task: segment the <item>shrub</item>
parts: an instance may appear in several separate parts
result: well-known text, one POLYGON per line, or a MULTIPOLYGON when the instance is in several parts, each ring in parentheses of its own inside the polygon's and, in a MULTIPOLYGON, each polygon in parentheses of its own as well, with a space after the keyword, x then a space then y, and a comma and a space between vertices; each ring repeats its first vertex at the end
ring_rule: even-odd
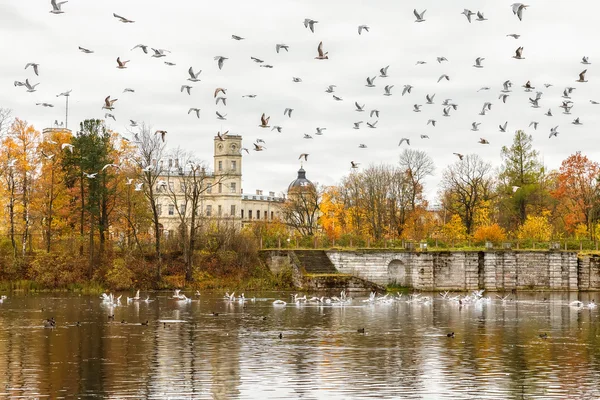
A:
POLYGON ((114 260, 112 268, 107 271, 105 279, 110 288, 114 290, 124 290, 132 288, 134 285, 134 273, 127 267, 124 259, 119 258, 114 260))
POLYGON ((493 243, 498 244, 506 240, 506 234, 503 228, 502 228, 497 224, 493 224, 491 225, 481 226, 474 232, 473 237, 474 241, 479 244, 484 243, 488 241, 493 243))
POLYGON ((526 220, 520 227, 517 235, 520 240, 531 240, 541 242, 545 242, 550 240, 552 236, 552 227, 548 221, 546 215, 540 216, 533 216, 529 215, 526 220))

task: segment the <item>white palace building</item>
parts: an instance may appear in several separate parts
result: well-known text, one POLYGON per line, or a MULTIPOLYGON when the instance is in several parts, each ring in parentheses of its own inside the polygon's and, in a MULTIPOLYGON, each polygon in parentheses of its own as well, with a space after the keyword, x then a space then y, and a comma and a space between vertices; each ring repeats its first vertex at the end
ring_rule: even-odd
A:
MULTIPOLYGON (((244 193, 242 186, 242 137, 238 135, 228 135, 222 138, 214 136, 214 159, 213 172, 205 178, 204 185, 211 185, 205 191, 201 201, 200 211, 204 217, 234 221, 239 227, 257 221, 269 221, 281 218, 280 207, 286 198, 277 195, 272 191, 265 194, 262 190, 258 190, 253 194, 244 193)), ((165 233, 170 236, 176 231, 180 223, 175 205, 173 201, 182 196, 177 196, 177 191, 183 192, 182 175, 173 172, 159 176, 156 188, 160 222, 165 233)), ((301 168, 298 174, 298 178, 291 183, 289 187, 310 183, 305 177, 305 171, 301 168)), ((167 171, 181 171, 177 161, 169 160, 169 167, 167 171)))

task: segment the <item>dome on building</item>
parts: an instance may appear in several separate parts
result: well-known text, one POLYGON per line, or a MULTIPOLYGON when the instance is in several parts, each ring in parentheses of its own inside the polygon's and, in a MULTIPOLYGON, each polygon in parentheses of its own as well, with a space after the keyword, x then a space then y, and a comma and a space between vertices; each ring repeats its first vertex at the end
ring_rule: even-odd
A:
POLYGON ((288 192, 292 189, 296 188, 300 188, 309 186, 312 187, 314 186, 312 182, 306 178, 306 171, 305 171, 302 166, 298 171, 298 175, 296 179, 289 184, 288 188, 288 192))

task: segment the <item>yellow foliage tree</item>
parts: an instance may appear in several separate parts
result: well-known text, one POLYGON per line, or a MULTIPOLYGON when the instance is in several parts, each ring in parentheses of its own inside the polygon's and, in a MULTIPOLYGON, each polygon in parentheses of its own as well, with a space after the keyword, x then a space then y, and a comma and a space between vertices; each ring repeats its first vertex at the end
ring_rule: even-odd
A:
POLYGON ((497 224, 493 224, 489 225, 481 226, 477 228, 473 235, 473 238, 476 243, 483 243, 488 241, 497 244, 505 240, 506 238, 506 234, 503 228, 502 228, 497 224))
POLYGON ((445 224, 442 228, 442 233, 443 237, 446 241, 463 240, 467 239, 467 230, 461 219, 459 215, 455 214, 451 217, 449 222, 445 224))
POLYGON ((575 238, 579 240, 583 240, 589 238, 589 233, 587 225, 582 223, 578 223, 580 224, 577 224, 574 230, 574 234, 575 238))
POLYGON ((552 234, 552 227, 548 220, 548 212, 543 212, 542 216, 528 216, 524 224, 520 226, 517 236, 522 240, 531 240, 543 242, 551 240, 552 234))

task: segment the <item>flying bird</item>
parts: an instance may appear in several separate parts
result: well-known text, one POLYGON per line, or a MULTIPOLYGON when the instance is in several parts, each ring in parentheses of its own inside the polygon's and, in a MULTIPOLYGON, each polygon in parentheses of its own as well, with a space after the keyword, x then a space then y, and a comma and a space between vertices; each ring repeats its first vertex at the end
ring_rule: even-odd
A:
POLYGON ((316 129, 316 135, 322 135, 324 130, 326 130, 326 128, 322 128, 318 127, 316 129))
POLYGON ((95 52, 86 48, 84 48, 80 46, 77 48, 84 53, 86 54, 90 54, 95 52))
POLYGON ((469 23, 471 23, 471 16, 476 14, 468 9, 464 9, 464 10, 461 14, 465 15, 468 20, 469 23))
POLYGON ((513 37, 515 39, 519 39, 521 35, 517 34, 508 34, 505 36, 509 37, 513 37))
POLYGON ((61 8, 62 5, 68 2, 68 1, 57 2, 56 0, 51 0, 51 4, 53 9, 49 12, 55 14, 60 14, 64 13, 61 8))
POLYGON ((116 61, 117 61, 117 67, 119 69, 123 69, 127 68, 126 65, 129 61, 130 60, 125 61, 121 61, 120 58, 119 56, 116 61))
POLYGON ((376 121, 372 123, 368 122, 366 123, 369 128, 373 128, 374 130, 376 127, 376 123, 377 125, 378 121, 376 121))
POLYGON ((285 44, 276 44, 276 52, 279 53, 280 51, 280 49, 284 49, 287 52, 289 52, 289 46, 285 44))
POLYGON ((43 103, 36 103, 36 105, 39 105, 43 107, 50 107, 50 108, 54 107, 54 105, 49 103, 45 103, 45 102, 43 103))
POLYGON ((406 142, 410 147, 410 142, 409 138, 401 138, 400 142, 399 142, 398 146, 401 146, 403 142, 406 142))
POLYGON ((390 96, 392 95, 391 90, 394 86, 395 85, 386 85, 384 88, 385 93, 383 94, 386 96, 390 96))
POLYGON ((278 133, 282 133, 281 132, 283 128, 284 127, 278 126, 273 126, 271 130, 271 131, 276 130, 277 130, 278 133))
POLYGON ((293 82, 298 83, 302 82, 302 79, 298 77, 293 77, 293 82))
POLYGON ((587 82, 587 80, 585 80, 585 75, 587 71, 587 69, 583 71, 579 74, 579 79, 575 81, 580 82, 587 82))
POLYGON ((263 128, 266 128, 270 126, 268 125, 270 117, 265 117, 265 116, 264 112, 261 117, 261 124, 259 126, 263 128))
POLYGON ((334 87, 335 89, 336 85, 330 85, 326 88, 325 92, 328 93, 333 93, 334 91, 334 87))
POLYGON ((443 56, 439 57, 437 57, 438 64, 439 62, 440 64, 444 61, 448 62, 447 58, 443 56))
POLYGON ((479 142, 477 143, 484 144, 489 144, 489 141, 483 138, 480 138, 479 142))
POLYGON ((225 63, 223 62, 229 58, 221 56, 216 56, 215 55, 214 60, 217 61, 218 67, 220 71, 225 63))
POLYGON ((420 107, 421 109, 422 105, 416 104, 414 104, 413 109, 414 112, 421 112, 420 107))
POLYGON ((500 94, 498 98, 499 99, 500 99, 504 102, 502 103, 506 103, 506 99, 510 96, 507 94, 500 94))
POLYGON ((186 79, 192 82, 197 82, 201 80, 198 78, 202 71, 203 70, 200 70, 196 73, 194 72, 193 67, 190 67, 188 71, 188 73, 190 76, 190 78, 186 79))
POLYGON ((540 122, 533 121, 531 123, 530 121, 529 127, 533 126, 535 131, 536 129, 537 131, 537 127, 539 123, 540 122))
POLYGON ((387 71, 389 67, 389 65, 380 69, 380 77, 388 77, 387 71))
POLYGON ((518 59, 525 59, 522 56, 523 48, 521 45, 515 52, 515 56, 514 54, 513 58, 518 59))
POLYGON ((480 11, 477 12, 477 17, 476 21, 485 21, 488 19, 484 17, 484 13, 480 11))
POLYGON ((499 125, 500 132, 506 132, 507 124, 507 120, 503 125, 499 125))
POLYGON ((113 16, 118 19, 121 21, 119 22, 128 23, 134 23, 135 21, 127 19, 127 18, 121 16, 116 14, 117 13, 113 13, 113 16))
POLYGON ((360 112, 364 112, 364 109, 365 105, 360 106, 357 101, 356 103, 355 101, 356 111, 360 112))
POLYGON ((438 83, 443 79, 445 78, 448 82, 450 80, 449 76, 445 74, 442 74, 438 79, 437 83, 438 81, 438 83))
POLYGON ((551 128, 549 136, 549 138, 555 137, 559 134, 558 130, 557 132, 558 126, 553 127, 555 128, 551 128))
POLYGON ((119 99, 110 99, 111 96, 107 96, 104 101, 104 104, 102 108, 103 109, 113 110, 114 109, 113 104, 119 99))
POLYGON ((589 58, 585 56, 583 57, 582 58, 582 59, 581 63, 587 65, 592 64, 589 62, 589 58))
POLYGON ((167 133, 167 131, 163 130, 158 130, 154 132, 156 133, 154 134, 160 134, 161 136, 162 141, 165 142, 165 137, 167 133))
POLYGON ((415 22, 425 22, 424 15, 427 10, 425 10, 420 13, 419 14, 415 8, 413 11, 413 12, 416 18, 415 22))
POLYGON ((354 128, 352 129, 360 129, 360 124, 364 123, 362 122, 364 121, 360 121, 352 123, 354 124, 354 128))
POLYGON ((328 59, 328 52, 323 53, 323 42, 321 41, 318 46, 317 52, 318 50, 318 56, 314 58, 316 59, 320 59, 320 60, 324 59, 328 59))
POLYGON ((60 93, 61 94, 56 95, 56 97, 60 97, 63 96, 68 97, 72 91, 73 90, 68 90, 68 91, 60 93))
POLYGON ((422 139, 429 139, 429 136, 424 134, 421 134, 420 137, 422 139))
POLYGON ((306 162, 307 160, 307 158, 309 154, 307 153, 301 153, 298 159, 299 160, 303 158, 303 156, 306 162))
POLYGON ((219 93, 223 93, 223 95, 227 95, 226 94, 227 89, 219 87, 217 88, 216 88, 214 92, 213 97, 216 98, 219 93))
POLYGON ((97 173, 93 173, 89 174, 85 172, 83 172, 83 175, 89 179, 94 179, 96 177, 97 173))
POLYGON ((402 95, 403 97, 405 93, 409 93, 410 94, 413 87, 414 86, 408 85, 404 85, 403 92, 402 90, 402 95))
POLYGON ((582 124, 584 123, 580 122, 580 118, 578 116, 572 123, 572 124, 577 125, 584 125, 582 124))
POLYGON ((464 156, 463 154, 457 153, 452 153, 455 155, 462 161, 464 156))
POLYGON ((478 131, 479 129, 479 125, 481 125, 481 123, 473 122, 472 125, 472 129, 470 130, 474 131, 478 131))
POLYGON ((216 112, 217 118, 221 120, 226 120, 226 118, 227 114, 224 114, 224 115, 217 111, 216 112))
POLYGON ((251 60, 255 62, 255 63, 259 63, 259 64, 264 62, 265 61, 256 57, 251 56, 251 60))
POLYGON ((334 100, 339 101, 343 101, 343 98, 339 97, 335 95, 332 95, 334 100))
POLYGON ((473 66, 477 68, 483 68, 483 65, 481 65, 482 61, 486 59, 485 58, 479 57, 477 57, 473 66))
POLYGON ((379 117, 379 115, 380 111, 376 109, 374 109, 370 111, 370 116, 372 119, 374 114, 378 119, 379 117))
POLYGON ((285 108, 284 113, 284 117, 287 114, 290 119, 291 117, 291 116, 293 109, 289 108, 285 108))
POLYGON ((215 103, 217 106, 220 100, 222 102, 224 106, 226 106, 226 102, 227 98, 222 96, 220 96, 216 98, 215 103))
POLYGON ((151 57, 155 58, 159 58, 166 57, 166 54, 163 53, 168 52, 170 53, 170 51, 164 49, 160 49, 150 48, 152 49, 154 53, 151 57))
POLYGON ((436 94, 431 95, 431 96, 428 94, 426 94, 426 98, 427 104, 434 104, 433 102, 435 95, 436 94))
POLYGON ((132 51, 136 49, 137 48, 141 48, 144 53, 147 54, 148 54, 148 46, 143 44, 139 44, 135 46, 130 50, 132 51))
POLYGON ((427 125, 431 124, 434 128, 437 121, 432 119, 429 119, 427 123, 427 125))
POLYGON ((529 6, 522 3, 515 3, 511 5, 513 13, 513 14, 517 15, 517 16, 521 22, 522 20, 522 16, 523 10, 525 10, 529 6))
POLYGON ((263 146, 256 143, 253 143, 254 147, 253 151, 262 151, 266 149, 267 148, 263 146))
POLYGON ((376 78, 377 77, 371 77, 373 78, 367 77, 366 79, 367 83, 368 84, 364 86, 371 87, 375 87, 374 83, 373 83, 376 78))
POLYGON ((26 70, 29 66, 33 67, 34 72, 36 76, 39 76, 38 70, 39 66, 39 64, 35 63, 27 63, 25 67, 26 70))
POLYGON ((313 139, 313 138, 312 136, 308 134, 304 134, 304 139, 313 139))
POLYGON ((182 85, 180 91, 181 92, 183 92, 185 90, 187 91, 188 95, 191 95, 191 92, 192 86, 186 85, 182 85))
POLYGON ((309 19, 308 18, 304 20, 304 24, 305 28, 309 28, 314 34, 314 24, 319 22, 311 19, 309 19))
POLYGON ((29 83, 28 79, 27 78, 24 85, 27 89, 27 92, 35 92, 36 90, 35 88, 41 83, 38 83, 33 85, 29 83))
POLYGON ((244 40, 244 38, 236 35, 231 35, 232 39, 237 40, 237 41, 244 40))
POLYGON ((551 109, 547 109, 549 110, 544 114, 551 117, 552 117, 552 114, 551 109))
POLYGON ((361 164, 353 161, 351 161, 351 168, 355 169, 359 167, 358 166, 361 164))
POLYGON ((127 92, 131 93, 135 93, 135 90, 130 88, 125 88, 123 91, 123 93, 127 93, 127 92))
POLYGON ((74 146, 72 144, 68 143, 64 143, 62 144, 61 145, 61 149, 64 150, 65 148, 69 150, 72 154, 73 152, 74 146))
POLYGON ((365 144, 359 144, 359 146, 357 147, 362 148, 367 148, 367 145, 365 144))
POLYGON ((188 111, 188 116, 191 112, 195 112, 197 116, 197 118, 200 118, 200 113, 201 109, 199 108, 190 108, 188 111))
POLYGON ((105 113, 104 119, 105 117, 105 119, 112 118, 115 122, 116 120, 116 119, 114 115, 109 113, 105 113))
POLYGON ((358 26, 358 34, 361 35, 363 30, 367 32, 369 32, 369 28, 370 29, 367 25, 362 25, 358 26))

